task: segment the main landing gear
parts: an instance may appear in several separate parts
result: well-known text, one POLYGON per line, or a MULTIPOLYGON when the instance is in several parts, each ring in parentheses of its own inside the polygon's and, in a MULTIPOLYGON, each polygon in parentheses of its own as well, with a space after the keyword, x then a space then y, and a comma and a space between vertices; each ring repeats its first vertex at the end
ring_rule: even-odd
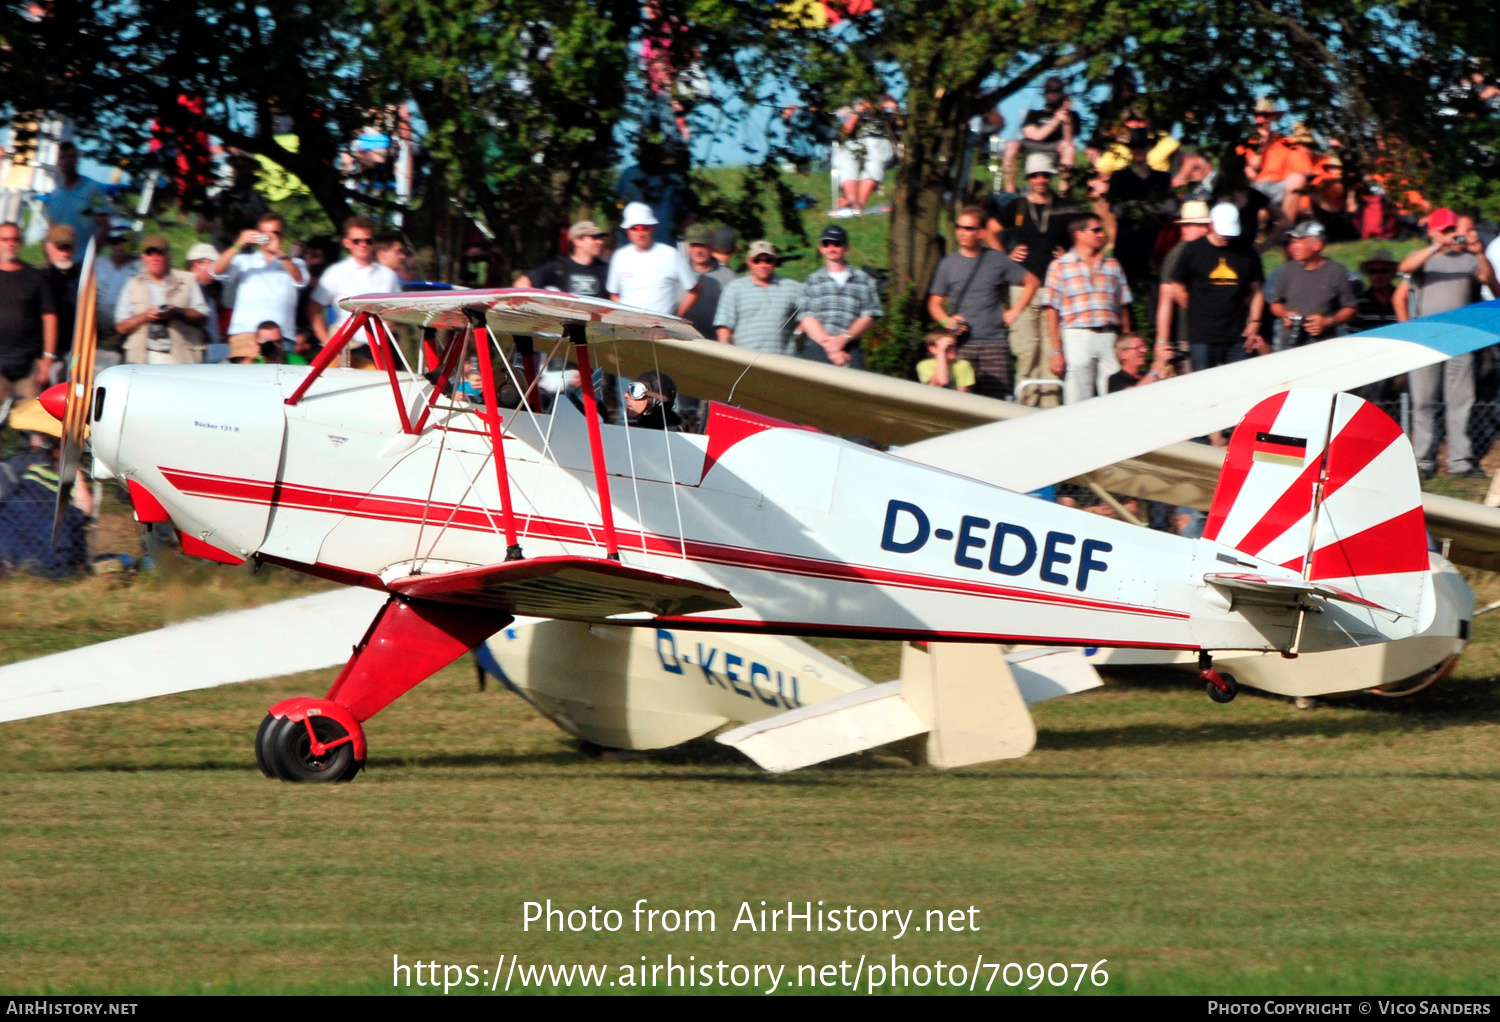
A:
POLYGON ((325 698, 293 697, 273 705, 257 731, 255 746, 257 764, 268 778, 292 782, 335 782, 352 780, 366 763, 367 745, 362 724, 401 695, 514 620, 504 611, 407 600, 393 596, 378 614, 325 698))
POLYGON ((333 716, 319 714, 318 707, 301 706, 287 712, 279 704, 262 722, 256 736, 255 747, 257 764, 267 778, 296 782, 335 782, 352 780, 364 765, 363 733, 357 722, 336 720, 333 716), (283 715, 276 715, 275 710, 283 710, 283 715))
POLYGON ((1231 702, 1238 694, 1238 687, 1233 675, 1222 674, 1213 668, 1211 654, 1206 651, 1200 651, 1199 664, 1199 676, 1209 697, 1214 701, 1221 704, 1231 702))

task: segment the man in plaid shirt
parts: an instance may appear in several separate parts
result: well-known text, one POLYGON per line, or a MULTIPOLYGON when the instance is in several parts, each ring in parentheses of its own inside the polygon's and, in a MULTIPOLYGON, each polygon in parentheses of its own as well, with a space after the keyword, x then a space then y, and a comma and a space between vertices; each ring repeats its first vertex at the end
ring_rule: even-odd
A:
POLYGON ((825 261, 824 266, 808 276, 804 283, 803 316, 798 327, 807 336, 801 355, 806 359, 859 369, 865 368, 860 338, 882 314, 878 289, 873 278, 864 271, 850 266, 846 261, 849 239, 846 231, 839 225, 830 225, 822 231, 818 248, 825 261))
POLYGON ((1054 375, 1064 377, 1064 401, 1069 404, 1106 393, 1108 379, 1120 369, 1113 347, 1118 336, 1129 329, 1129 303, 1133 300, 1118 260, 1100 255, 1105 243, 1105 233, 1099 217, 1082 217, 1070 225, 1073 241, 1072 251, 1053 261, 1047 271, 1042 301, 1048 337, 1052 347, 1051 366, 1054 375))

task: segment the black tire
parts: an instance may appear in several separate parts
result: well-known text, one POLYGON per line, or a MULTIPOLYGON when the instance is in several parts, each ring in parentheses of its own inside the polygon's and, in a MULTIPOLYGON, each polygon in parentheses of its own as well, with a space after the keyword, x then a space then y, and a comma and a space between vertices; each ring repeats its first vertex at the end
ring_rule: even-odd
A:
POLYGON ((281 779, 271 736, 287 718, 275 718, 268 713, 259 727, 255 740, 255 755, 257 764, 264 776, 271 779, 281 779))
MULTIPOLYGON (((311 753, 311 742, 305 722, 294 722, 289 719, 271 733, 279 776, 284 780, 298 782, 325 783, 351 780, 358 771, 359 765, 354 756, 353 742, 345 742, 319 758, 311 753)), ((329 743, 344 737, 348 734, 341 725, 326 716, 309 717, 319 742, 329 743)))
POLYGON ((1222 704, 1228 703, 1234 700, 1238 692, 1238 687, 1236 681, 1232 675, 1221 673, 1221 677, 1226 685, 1226 689, 1222 690, 1211 682, 1205 681, 1204 686, 1207 693, 1214 702, 1222 704))

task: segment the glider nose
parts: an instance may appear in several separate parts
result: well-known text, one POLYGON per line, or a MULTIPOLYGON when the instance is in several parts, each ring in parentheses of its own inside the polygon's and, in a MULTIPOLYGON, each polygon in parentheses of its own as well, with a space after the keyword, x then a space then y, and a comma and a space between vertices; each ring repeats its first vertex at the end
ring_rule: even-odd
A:
POLYGON ((46 411, 60 422, 64 420, 70 384, 66 383, 59 383, 42 392, 39 397, 39 402, 46 411))

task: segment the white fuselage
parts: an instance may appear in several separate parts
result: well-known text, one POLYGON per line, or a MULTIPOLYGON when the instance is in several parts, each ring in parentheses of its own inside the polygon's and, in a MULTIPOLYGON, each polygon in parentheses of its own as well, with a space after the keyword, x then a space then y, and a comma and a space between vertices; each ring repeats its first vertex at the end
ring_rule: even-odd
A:
MULTIPOLYGON (((887 455, 838 438, 795 428, 772 428, 721 408, 704 436, 602 426, 619 550, 624 563, 721 587, 743 606, 674 620, 678 627, 1056 644, 1269 650, 1287 647, 1297 615, 1282 608, 1242 603, 1203 581, 1204 573, 1241 570, 1294 579, 1298 574, 1214 543, 1152 532, 887 455)), ((104 471, 135 479, 162 502, 179 528, 240 557, 256 554, 349 582, 378 587, 395 579, 501 562, 507 552, 496 474, 483 421, 465 406, 437 413, 421 435, 403 434, 385 373, 329 370, 295 407, 283 402, 309 370, 282 366, 125 366, 101 372, 93 438, 104 471)), ((568 401, 559 400, 552 415, 506 411, 505 459, 524 553, 603 556, 605 542, 584 419, 568 401)), ((1308 617, 1303 649, 1410 635, 1419 621, 1330 603, 1308 617)), ((415 418, 429 388, 423 380, 400 375, 403 397, 415 418)))

